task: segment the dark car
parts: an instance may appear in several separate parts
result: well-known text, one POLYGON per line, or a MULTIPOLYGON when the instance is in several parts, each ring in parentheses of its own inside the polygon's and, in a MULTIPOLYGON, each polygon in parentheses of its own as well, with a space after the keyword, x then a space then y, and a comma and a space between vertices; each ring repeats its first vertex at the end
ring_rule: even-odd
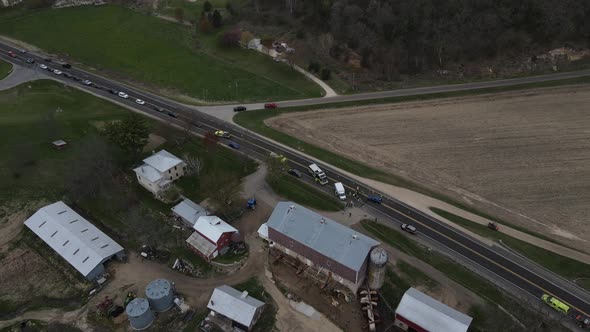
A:
POLYGON ((65 63, 61 65, 63 66, 61 67, 66 68, 71 68, 71 65, 67 63, 65 63))
POLYGON ((405 223, 400 226, 402 230, 403 230, 411 234, 417 234, 417 231, 415 227, 411 225, 405 223))
POLYGON ((67 73, 63 73, 63 76, 67 78, 72 78, 73 76, 71 74, 67 73))
POLYGON ((170 111, 168 111, 167 114, 172 117, 177 118, 179 115, 177 113, 170 111))
POLYGON ((227 145, 232 148, 238 150, 236 149, 240 149, 240 145, 238 143, 231 141, 229 141, 227 145))
POLYGON ((244 106, 237 106, 233 108, 234 112, 238 112, 245 111, 248 109, 244 106))
POLYGON ((301 178, 302 177, 302 173, 298 170, 293 168, 290 168, 288 171, 288 173, 298 178, 301 178))
POLYGON ((115 90, 111 89, 107 90, 109 91, 109 93, 117 95, 119 92, 115 90))
POLYGON ((370 195, 368 196, 367 197, 368 201, 370 201, 377 204, 381 204, 383 199, 382 198, 380 195, 370 195))
POLYGON ((278 107, 276 103, 266 103, 264 106, 265 109, 274 109, 278 107))
POLYGON ((44 61, 48 62, 52 62, 53 61, 49 58, 44 58, 44 61))
POLYGON ((35 63, 35 60, 31 58, 27 58, 26 61, 27 63, 31 64, 35 63))

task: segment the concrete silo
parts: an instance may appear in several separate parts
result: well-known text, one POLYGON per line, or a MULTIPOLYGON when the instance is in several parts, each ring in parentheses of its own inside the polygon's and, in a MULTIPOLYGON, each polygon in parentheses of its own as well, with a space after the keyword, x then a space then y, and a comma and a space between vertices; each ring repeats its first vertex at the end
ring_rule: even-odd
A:
POLYGON ((154 315, 149 306, 149 302, 143 298, 136 298, 127 305, 126 310, 127 315, 130 322, 131 328, 135 330, 142 330, 148 328, 152 323, 154 319, 154 315))
POLYGON ((173 306, 174 294, 173 287, 170 281, 163 279, 158 279, 153 281, 146 286, 145 293, 146 296, 152 309, 157 312, 163 312, 168 310, 173 306))
POLYGON ((388 259, 388 254, 383 248, 379 247, 375 247, 370 253, 369 265, 368 270, 368 285, 370 289, 375 290, 380 289, 384 283, 386 270, 386 266, 388 259))

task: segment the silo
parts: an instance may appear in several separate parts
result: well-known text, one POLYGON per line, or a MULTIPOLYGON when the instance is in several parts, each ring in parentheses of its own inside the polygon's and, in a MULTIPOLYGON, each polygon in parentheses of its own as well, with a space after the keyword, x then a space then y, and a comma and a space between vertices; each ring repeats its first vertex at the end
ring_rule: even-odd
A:
POLYGON ((127 305, 126 310, 127 315, 130 322, 131 328, 135 330, 142 330, 148 328, 152 323, 154 319, 154 315, 149 307, 149 303, 146 299, 142 298, 136 298, 127 305))
POLYGON ((386 264, 388 260, 388 254, 383 248, 379 247, 375 247, 370 253, 370 258, 368 270, 368 284, 369 288, 375 290, 380 289, 384 282, 385 278, 386 268, 386 264))
POLYGON ((148 300, 152 309, 157 312, 163 312, 169 310, 173 305, 173 288, 171 282, 165 279, 157 279, 148 284, 145 290, 145 293, 148 300))

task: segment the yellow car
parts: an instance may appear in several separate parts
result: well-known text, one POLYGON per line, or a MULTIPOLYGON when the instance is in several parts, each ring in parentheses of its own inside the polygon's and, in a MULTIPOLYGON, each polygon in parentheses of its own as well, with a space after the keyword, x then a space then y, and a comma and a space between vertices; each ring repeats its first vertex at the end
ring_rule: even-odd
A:
POLYGON ((221 130, 217 130, 216 132, 215 130, 215 135, 223 138, 230 138, 231 136, 231 134, 227 132, 221 130))

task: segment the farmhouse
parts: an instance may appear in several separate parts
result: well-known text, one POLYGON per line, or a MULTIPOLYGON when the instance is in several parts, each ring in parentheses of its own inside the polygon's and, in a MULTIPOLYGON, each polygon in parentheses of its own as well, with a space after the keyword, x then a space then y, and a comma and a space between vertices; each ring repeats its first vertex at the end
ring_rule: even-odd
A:
POLYGON ((367 272, 369 251, 380 243, 347 227, 292 202, 279 202, 267 222, 268 232, 268 238, 274 247, 306 264, 311 267, 317 268, 319 272, 326 274, 335 280, 356 292, 365 279, 367 272))
POLYGON ((192 228, 200 217, 209 215, 209 212, 204 208, 190 200, 186 198, 184 200, 172 208, 173 213, 182 220, 185 225, 192 228))
POLYGON ((226 324, 218 324, 223 330, 236 331, 236 327, 240 331, 250 331, 260 316, 264 308, 264 303, 248 295, 247 291, 241 292, 227 285, 223 285, 214 289, 213 293, 208 303, 207 308, 211 310, 214 314, 210 316, 216 317, 217 322, 225 320, 226 324), (224 328, 224 326, 231 327, 232 328, 224 328))
POLYGON ((230 242, 233 235, 238 233, 238 230, 225 222, 218 217, 214 216, 200 216, 193 227, 195 231, 186 241, 191 249, 208 261, 210 261, 219 255, 230 242))
POLYGON ((40 209, 23 223, 86 278, 92 281, 102 276, 105 271, 103 264, 114 256, 119 259, 123 259, 125 255, 122 247, 101 231, 61 201, 59 201, 40 209))
POLYGON ((395 319, 394 324, 399 328, 404 331, 433 332, 466 332, 472 320, 472 318, 444 304, 413 288, 409 288, 404 294, 395 312, 395 319))
POLYGON ((164 191, 168 189, 173 181, 183 176, 186 169, 186 165, 185 162, 165 150, 162 150, 157 153, 143 160, 144 164, 141 166, 134 169, 139 183, 144 187, 155 195, 160 196, 164 191))

